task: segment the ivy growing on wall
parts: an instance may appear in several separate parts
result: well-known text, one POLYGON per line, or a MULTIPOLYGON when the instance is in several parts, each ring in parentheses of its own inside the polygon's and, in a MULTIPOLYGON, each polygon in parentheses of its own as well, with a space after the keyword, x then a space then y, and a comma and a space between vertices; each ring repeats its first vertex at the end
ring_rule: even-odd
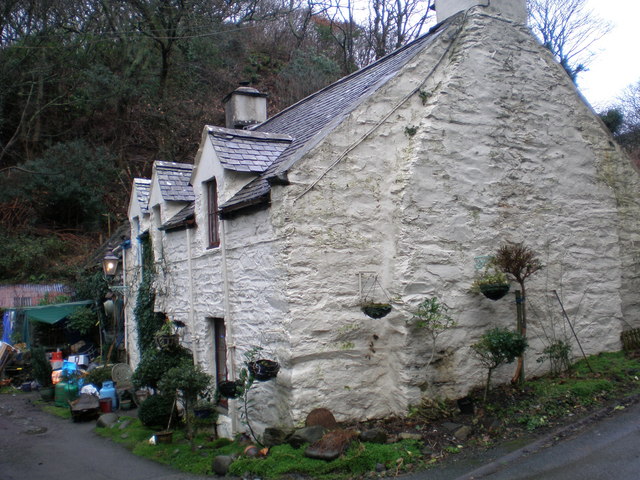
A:
POLYGON ((154 334, 162 326, 164 317, 154 312, 155 292, 153 287, 154 275, 154 260, 150 237, 148 235, 140 238, 140 246, 142 253, 142 269, 141 282, 137 293, 136 304, 134 311, 134 315, 136 320, 138 339, 138 347, 142 355, 148 350, 154 348, 154 334))

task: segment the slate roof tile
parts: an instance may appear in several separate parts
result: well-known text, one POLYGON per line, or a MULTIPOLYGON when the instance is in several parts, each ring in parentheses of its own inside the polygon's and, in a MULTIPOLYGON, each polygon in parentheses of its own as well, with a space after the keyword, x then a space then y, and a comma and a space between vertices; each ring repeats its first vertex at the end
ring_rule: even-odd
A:
POLYGON ((134 178, 134 184, 136 188, 137 196, 137 201, 143 214, 149 214, 148 203, 150 191, 151 181, 152 180, 144 178, 134 178))
POLYGON ((170 219, 165 222, 159 229, 167 231, 174 230, 182 228, 187 228, 195 226, 195 202, 192 201, 184 207, 175 215, 170 219))
POLYGON ((237 194, 222 205, 220 209, 236 209, 243 204, 249 204, 260 198, 265 198, 270 189, 267 179, 289 169, 292 165, 332 130, 348 114, 400 71, 402 67, 416 55, 431 45, 433 40, 453 24, 455 16, 435 27, 432 31, 364 68, 346 77, 300 101, 250 130, 257 133, 288 135, 294 140, 261 174, 260 178, 249 183, 237 194))
POLYGON ((220 127, 209 127, 209 138, 223 167, 229 170, 244 172, 262 173, 267 170, 290 145, 293 138, 285 135, 269 134, 240 130, 228 129, 220 127))
POLYGON ((193 165, 188 164, 160 161, 155 161, 154 166, 163 200, 168 201, 185 201, 190 202, 195 200, 193 189, 189 182, 190 181, 193 165))

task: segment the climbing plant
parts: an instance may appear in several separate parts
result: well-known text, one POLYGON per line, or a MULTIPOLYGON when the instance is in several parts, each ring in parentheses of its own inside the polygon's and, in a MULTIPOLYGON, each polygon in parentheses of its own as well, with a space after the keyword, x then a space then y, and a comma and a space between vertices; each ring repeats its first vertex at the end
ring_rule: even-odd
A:
POLYGON ((136 304, 134 311, 138 336, 137 340, 140 353, 143 354, 148 350, 154 348, 155 344, 155 333, 161 328, 164 321, 164 315, 154 313, 155 293, 153 286, 154 276, 154 260, 150 237, 148 235, 140 238, 140 246, 142 253, 142 272, 140 285, 137 293, 136 304))

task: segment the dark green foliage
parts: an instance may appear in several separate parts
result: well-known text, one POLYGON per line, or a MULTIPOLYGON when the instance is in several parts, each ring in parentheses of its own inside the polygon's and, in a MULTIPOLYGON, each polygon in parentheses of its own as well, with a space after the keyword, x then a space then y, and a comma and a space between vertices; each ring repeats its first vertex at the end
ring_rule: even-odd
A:
POLYGON ((599 114, 600 117, 612 134, 615 135, 617 134, 624 123, 624 115, 619 109, 615 108, 611 108, 606 111, 599 114))
POLYGON ((147 351, 155 348, 155 334, 163 326, 164 320, 164 315, 154 312, 155 296, 155 292, 153 288, 154 273, 153 266, 153 252, 150 237, 146 236, 140 239, 140 247, 142 250, 142 279, 137 294, 134 312, 138 335, 137 339, 139 351, 144 355, 147 351))
POLYGON ((78 309, 69 316, 66 323, 67 328, 71 330, 76 331, 83 335, 88 333, 97 326, 98 321, 98 317, 95 311, 90 306, 78 309))
POLYGON ((47 358, 45 350, 43 347, 37 347, 32 349, 31 354, 31 361, 33 377, 36 379, 41 386, 46 387, 52 385, 52 380, 51 376, 52 372, 51 364, 47 358))
POLYGON ((178 346, 166 349, 149 349, 143 353, 142 358, 132 376, 132 381, 136 387, 147 387, 158 388, 159 382, 163 377, 171 368, 176 367, 186 360, 192 362, 192 357, 191 352, 181 346, 178 346))
MULTIPOLYGON (((174 402, 174 398, 172 397, 161 395, 153 395, 145 400, 140 406, 138 412, 138 417, 143 424, 148 427, 163 428, 161 429, 168 428, 174 402)), ((176 416, 174 411, 174 417, 176 416)))
POLYGON ((522 336, 505 328, 497 327, 486 332, 476 344, 472 345, 474 351, 484 366, 491 369, 494 369, 503 364, 512 362, 523 353, 527 346, 527 340, 522 336))
POLYGON ((475 354, 488 371, 484 398, 486 400, 491 381, 491 377, 493 370, 503 364, 512 363, 515 359, 523 354, 528 345, 525 337, 519 334, 500 327, 497 327, 486 332, 476 344, 472 345, 475 354))
POLYGON ((100 389, 104 381, 112 381, 112 367, 98 367, 91 370, 84 378, 84 384, 91 384, 100 389))
POLYGON ((208 374, 204 372, 200 366, 194 365, 192 360, 182 360, 179 365, 168 370, 158 382, 158 388, 165 396, 174 396, 178 393, 186 412, 187 437, 191 442, 193 439, 193 409, 199 397, 207 394, 213 378, 208 374))
POLYGON ((51 236, 47 237, 23 234, 12 235, 5 232, 0 232, 0 241, 3 246, 3 253, 0 257, 0 279, 11 279, 18 282, 37 282, 47 280, 53 277, 62 276, 65 272, 59 268, 54 259, 67 251, 69 247, 56 237, 51 236), (43 273, 49 271, 48 276, 43 273))
POLYGON ((563 340, 558 340, 545 347, 541 356, 536 360, 540 363, 546 360, 550 361, 552 375, 559 375, 570 368, 570 363, 571 345, 567 342, 563 340))
POLYGON ((18 197, 29 199, 33 214, 33 222, 52 222, 59 226, 72 227, 87 225, 94 228, 100 225, 100 215, 107 211, 105 184, 110 184, 115 177, 114 160, 106 148, 102 147, 94 148, 81 139, 64 143, 59 143, 45 151, 40 157, 22 164, 23 170, 16 182, 15 192, 18 197))

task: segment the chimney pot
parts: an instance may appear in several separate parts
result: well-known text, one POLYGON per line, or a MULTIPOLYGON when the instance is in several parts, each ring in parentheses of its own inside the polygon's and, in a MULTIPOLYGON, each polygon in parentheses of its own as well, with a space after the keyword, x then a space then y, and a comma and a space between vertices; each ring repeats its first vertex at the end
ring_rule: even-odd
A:
POLYGON ((226 127, 240 129, 266 121, 267 117, 267 99, 268 95, 260 92, 255 88, 248 86, 248 82, 241 82, 238 88, 226 96, 223 100, 225 111, 225 119, 226 127))
POLYGON ((514 21, 524 24, 526 24, 528 15, 526 5, 526 0, 435 0, 435 6, 438 24, 443 21, 459 12, 478 6, 485 7, 490 14, 497 14, 514 21))

